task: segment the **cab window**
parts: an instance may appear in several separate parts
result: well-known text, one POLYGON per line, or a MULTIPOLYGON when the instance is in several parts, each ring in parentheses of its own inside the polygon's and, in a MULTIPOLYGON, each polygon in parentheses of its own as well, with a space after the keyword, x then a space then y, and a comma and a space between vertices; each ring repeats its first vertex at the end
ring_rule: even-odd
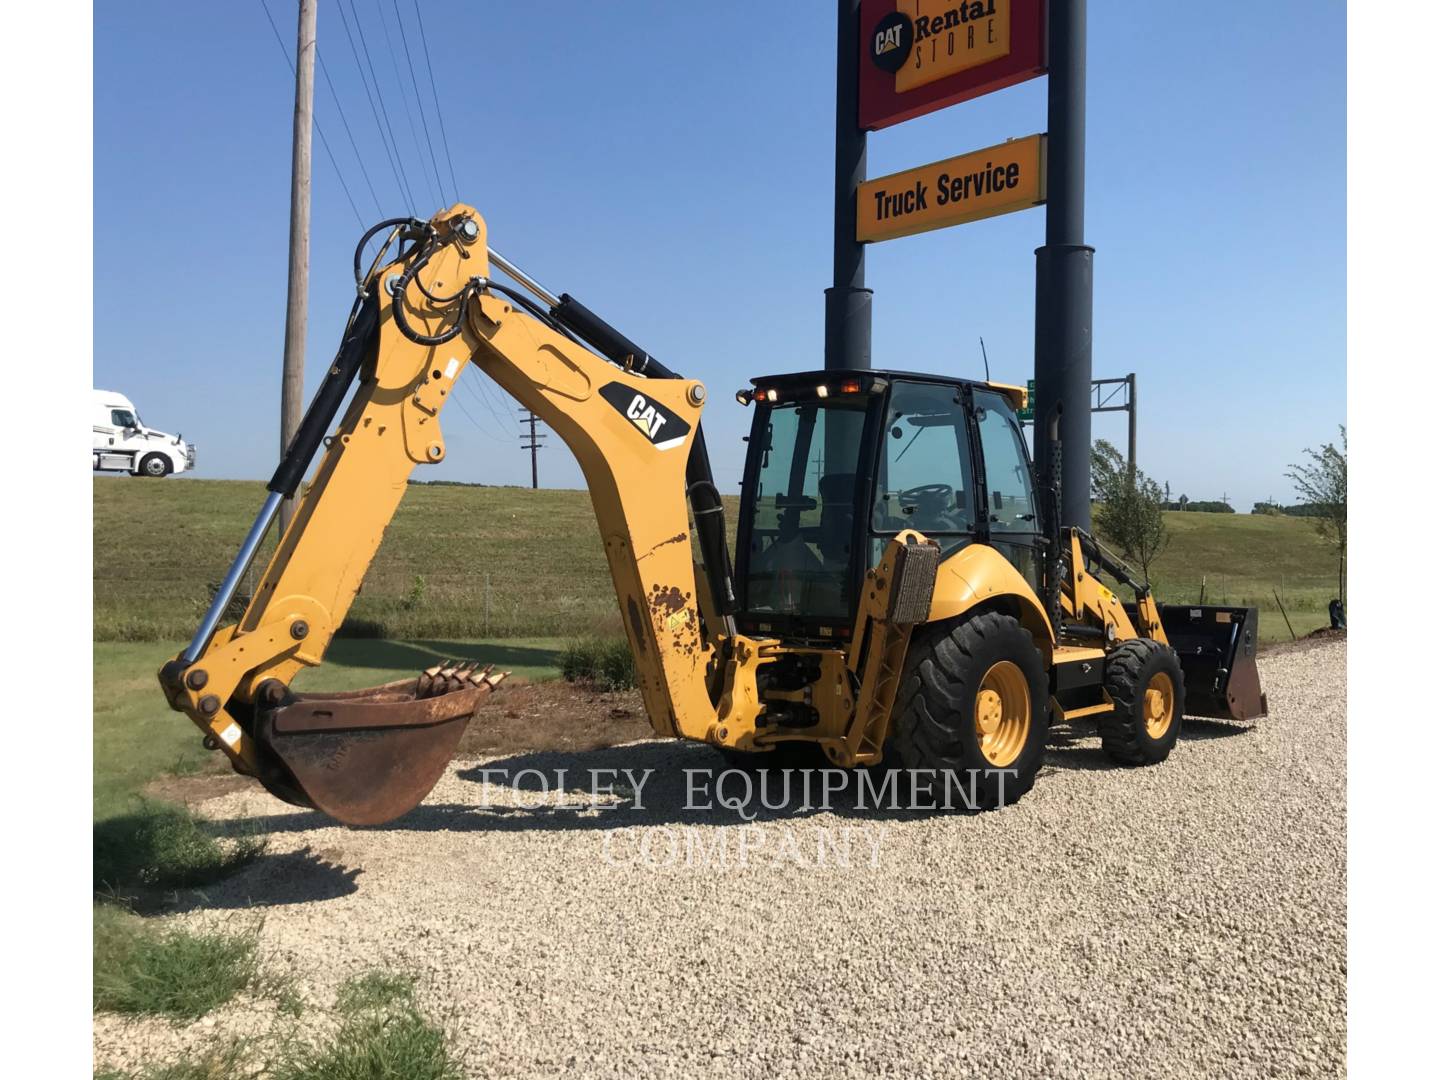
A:
POLYGON ((111 422, 114 426, 122 428, 131 428, 138 427, 138 421, 135 414, 132 411, 123 409, 112 409, 110 413, 111 422))
POLYGON ((938 536, 973 532, 975 511, 965 411, 956 386, 897 382, 892 389, 881 437, 882 445, 871 522, 872 531, 883 535, 911 529, 938 536))
POLYGON ((856 480, 867 407, 865 399, 761 407, 751 437, 759 458, 750 494, 754 501, 749 513, 750 526, 743 581, 746 611, 759 615, 797 615, 813 619, 845 620, 851 612, 852 570, 851 550, 854 536, 856 480))
POLYGON ((991 391, 977 391, 974 396, 977 425, 984 462, 989 529, 992 534, 1020 533, 1034 534, 1038 529, 1031 474, 1020 431, 1012 410, 1001 396, 991 391))

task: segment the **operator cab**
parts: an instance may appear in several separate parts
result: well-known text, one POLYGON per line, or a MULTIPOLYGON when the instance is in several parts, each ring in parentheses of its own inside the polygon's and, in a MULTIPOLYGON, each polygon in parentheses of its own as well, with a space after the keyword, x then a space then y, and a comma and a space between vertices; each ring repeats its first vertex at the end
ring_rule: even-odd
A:
POLYGON ((1015 411, 1025 392, 1013 387, 913 373, 827 371, 759 378, 739 396, 755 405, 742 490, 737 539, 737 626, 743 633, 805 639, 845 639, 852 630, 861 581, 889 540, 904 529, 915 529, 942 545, 942 560, 970 542, 988 542, 1013 563, 1038 591, 1040 523, 1029 456, 1015 411))

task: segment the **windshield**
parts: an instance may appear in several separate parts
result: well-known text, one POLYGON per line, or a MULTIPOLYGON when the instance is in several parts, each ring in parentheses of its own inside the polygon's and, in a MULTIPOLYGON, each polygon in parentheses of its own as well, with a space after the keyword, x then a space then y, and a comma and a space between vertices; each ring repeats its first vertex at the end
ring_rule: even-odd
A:
POLYGON ((966 418, 956 387, 949 385, 897 382, 893 388, 885 417, 879 473, 870 525, 877 534, 893 534, 904 529, 915 529, 931 536, 972 532, 975 514, 966 418))
POLYGON ((806 403, 761 406, 753 429, 751 454, 759 458, 749 496, 753 504, 741 510, 750 523, 743 578, 744 610, 753 614, 801 615, 821 619, 848 619, 851 611, 852 549, 855 532, 855 499, 867 399, 859 398, 824 404, 806 403))

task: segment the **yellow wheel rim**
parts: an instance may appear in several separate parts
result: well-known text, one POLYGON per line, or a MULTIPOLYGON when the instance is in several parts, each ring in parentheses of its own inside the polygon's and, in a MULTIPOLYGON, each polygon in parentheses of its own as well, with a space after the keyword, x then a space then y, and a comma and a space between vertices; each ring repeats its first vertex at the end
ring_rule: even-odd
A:
POLYGON ((1016 760, 1028 741, 1031 721, 1031 706, 1028 682, 1020 668, 1011 661, 999 661, 984 674, 975 702, 975 725, 981 752, 989 764, 997 768, 1007 767, 1016 760))
POLYGON ((1174 721, 1175 705, 1175 696, 1174 685, 1170 675, 1164 672, 1157 672, 1150 680, 1144 695, 1144 715, 1147 733, 1153 739, 1160 739, 1169 731, 1174 721))

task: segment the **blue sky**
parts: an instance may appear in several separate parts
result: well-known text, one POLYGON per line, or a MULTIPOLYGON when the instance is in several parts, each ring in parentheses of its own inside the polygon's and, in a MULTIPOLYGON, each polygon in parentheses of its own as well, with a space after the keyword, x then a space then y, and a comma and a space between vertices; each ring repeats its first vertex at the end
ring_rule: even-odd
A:
MULTIPOLYGON (((555 291, 570 291, 670 365, 712 387, 706 425, 722 489, 736 490, 748 415, 730 395, 752 375, 821 366, 823 290, 830 282, 834 3, 824 0, 772 4, 578 3, 514 4, 425 0, 422 7, 459 196, 487 216, 492 244, 555 291)), ((1345 422, 1345 12, 1341 3, 1269 1, 1232 18, 1210 5, 1099 2, 1091 3, 1087 239, 1095 248, 1095 375, 1139 374, 1141 468, 1191 498, 1292 499, 1284 467, 1345 422)), ((179 20, 171 3, 95 5, 95 385, 128 392, 148 422, 198 442, 201 477, 264 478, 275 465, 286 276, 291 77, 258 1, 200 6, 179 20)), ((875 295, 875 366, 980 376, 979 335, 985 336, 994 378, 1023 382, 1033 371, 1033 249, 1043 241, 1042 209, 871 246, 867 274, 875 295)), ((317 79, 316 112, 365 225, 384 215, 441 206, 391 0, 319 0, 320 50, 365 163, 367 184, 323 75, 317 79), (417 206, 404 206, 344 32, 352 2, 366 36, 417 206)), ((1045 81, 1034 81, 871 135, 869 174, 881 175, 1045 129, 1045 81)), ((317 138, 307 386, 328 362, 353 294, 348 259, 360 226, 317 138)), ((472 371, 471 384, 445 413, 449 458, 416 475, 493 483, 529 482, 514 403, 472 371)), ((554 436, 541 458, 542 484, 580 487, 578 470, 554 436)), ((423 94, 430 96, 411 0, 398 1, 423 94)), ((288 46, 295 36, 292 0, 267 0, 288 46)), ((1124 414, 1096 416, 1095 434, 1124 445, 1124 414)), ((428 115, 447 205, 450 169, 433 114, 428 115)))

